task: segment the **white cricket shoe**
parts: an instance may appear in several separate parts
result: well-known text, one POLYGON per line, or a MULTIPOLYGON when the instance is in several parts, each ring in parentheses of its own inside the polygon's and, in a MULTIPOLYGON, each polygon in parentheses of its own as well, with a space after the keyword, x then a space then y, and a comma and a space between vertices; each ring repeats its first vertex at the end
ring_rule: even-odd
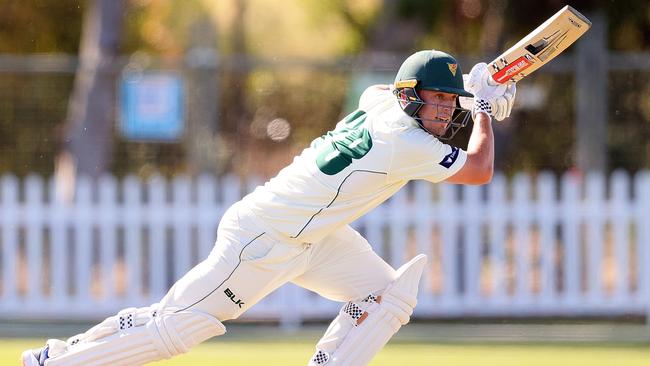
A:
POLYGON ((45 346, 37 349, 30 349, 23 352, 21 356, 22 364, 24 366, 45 366, 46 360, 53 356, 61 354, 67 350, 67 343, 63 341, 55 339, 51 339, 47 341, 45 346))
POLYGON ((49 351, 49 346, 45 346, 38 349, 30 349, 23 352, 21 357, 23 366, 45 366, 44 361, 50 357, 48 357, 49 351))

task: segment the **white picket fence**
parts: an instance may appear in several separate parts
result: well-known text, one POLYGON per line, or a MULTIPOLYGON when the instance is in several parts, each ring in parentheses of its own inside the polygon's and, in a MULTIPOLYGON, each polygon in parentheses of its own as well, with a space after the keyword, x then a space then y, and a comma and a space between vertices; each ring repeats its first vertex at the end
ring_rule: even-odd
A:
MULTIPOLYGON (((532 177, 522 174, 509 180, 500 174, 485 187, 468 187, 420 182, 409 185, 396 196, 353 224, 391 265, 398 266, 418 252, 429 254, 430 262, 422 282, 416 316, 423 318, 501 316, 605 316, 650 314, 650 171, 631 175, 618 171, 609 177, 541 174, 532 177)), ((9 176, 0 177, 0 318, 101 318, 125 307, 146 305, 157 301, 172 283, 209 252, 214 241, 218 222, 225 209, 260 182, 241 182, 233 177, 178 177, 169 181, 157 176, 143 182, 132 176, 120 181, 107 176, 94 183, 83 179, 78 182, 75 203, 67 205, 55 199, 54 183, 32 176, 22 180, 9 176)), ((330 319, 341 306, 290 284, 272 294, 244 315, 248 319, 276 319, 285 324, 295 324, 304 319, 330 319)))

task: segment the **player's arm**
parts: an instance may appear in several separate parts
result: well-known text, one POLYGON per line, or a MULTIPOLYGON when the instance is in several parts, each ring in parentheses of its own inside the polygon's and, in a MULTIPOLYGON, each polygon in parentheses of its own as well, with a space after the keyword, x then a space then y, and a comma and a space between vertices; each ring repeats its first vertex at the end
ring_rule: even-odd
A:
POLYGON ((491 118, 486 112, 479 112, 475 115, 473 128, 468 145, 466 161, 462 168, 452 176, 446 179, 446 182, 461 184, 479 185, 489 183, 493 176, 494 156, 494 138, 491 123, 491 118))
POLYGON ((493 176, 494 154, 494 139, 490 115, 494 116, 496 120, 501 121, 509 116, 515 99, 516 87, 514 83, 502 84, 495 84, 485 63, 479 63, 473 67, 469 74, 464 76, 465 89, 474 94, 474 99, 471 107, 474 121, 474 127, 468 145, 466 162, 458 172, 445 181, 460 184, 485 184, 490 182, 493 176))

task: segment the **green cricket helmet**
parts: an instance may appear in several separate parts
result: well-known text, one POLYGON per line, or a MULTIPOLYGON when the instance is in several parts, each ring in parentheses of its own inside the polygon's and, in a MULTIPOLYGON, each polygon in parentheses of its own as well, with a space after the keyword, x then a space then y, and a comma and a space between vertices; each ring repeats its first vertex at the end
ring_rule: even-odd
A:
MULTIPOLYGON (((418 112, 425 103, 417 93, 421 90, 428 90, 454 94, 465 97, 474 97, 464 87, 461 68, 456 59, 447 53, 435 50, 427 50, 417 52, 407 58, 402 64, 396 76, 394 84, 394 93, 405 113, 413 118, 422 126, 422 118, 418 117, 418 112)), ((437 122, 448 124, 444 134, 437 137, 444 140, 451 139, 461 128, 466 126, 470 114, 468 110, 461 108, 458 99, 450 121, 431 120, 437 122)))

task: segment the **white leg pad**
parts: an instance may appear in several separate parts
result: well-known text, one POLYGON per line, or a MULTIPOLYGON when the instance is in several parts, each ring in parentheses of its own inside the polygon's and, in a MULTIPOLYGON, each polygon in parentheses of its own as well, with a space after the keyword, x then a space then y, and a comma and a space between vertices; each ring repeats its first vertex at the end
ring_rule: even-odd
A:
POLYGON ((360 366, 367 365, 401 327, 409 322, 413 310, 417 303, 418 284, 426 263, 426 256, 420 254, 398 269, 395 281, 388 286, 379 297, 372 295, 360 301, 347 303, 341 310, 317 345, 317 350, 310 361, 309 366, 327 365, 332 366, 360 366))
POLYGON ((133 366, 168 358, 188 351, 196 345, 212 337, 224 334, 226 330, 224 325, 218 320, 210 315, 199 311, 189 310, 176 312, 172 309, 159 310, 154 306, 145 308, 131 308, 123 310, 82 334, 72 337, 66 343, 68 347, 57 347, 56 352, 51 352, 45 366, 133 366))

